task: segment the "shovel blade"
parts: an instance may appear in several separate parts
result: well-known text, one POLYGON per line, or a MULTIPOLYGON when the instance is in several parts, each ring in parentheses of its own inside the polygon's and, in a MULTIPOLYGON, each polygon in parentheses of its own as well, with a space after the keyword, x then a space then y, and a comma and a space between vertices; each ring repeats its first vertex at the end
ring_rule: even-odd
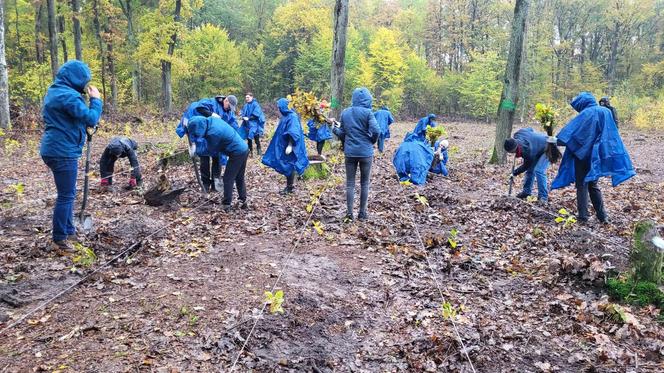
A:
POLYGON ((86 235, 91 233, 94 226, 92 217, 88 214, 83 215, 85 216, 80 216, 77 220, 80 229, 84 230, 83 231, 86 235))

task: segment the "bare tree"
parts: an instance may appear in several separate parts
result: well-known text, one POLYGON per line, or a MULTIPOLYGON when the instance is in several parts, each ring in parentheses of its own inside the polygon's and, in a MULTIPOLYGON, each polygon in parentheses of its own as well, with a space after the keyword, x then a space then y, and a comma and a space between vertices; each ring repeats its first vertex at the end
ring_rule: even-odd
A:
POLYGON ((498 119, 494 147, 494 151, 490 162, 502 164, 506 161, 506 153, 503 147, 503 143, 511 134, 513 126, 515 111, 519 96, 519 83, 524 57, 524 48, 526 37, 526 27, 530 0, 516 0, 512 25, 510 44, 504 80, 504 85, 498 110, 498 119))
POLYGON ((349 15, 349 4, 348 0, 336 0, 334 11, 334 33, 332 59, 331 82, 331 102, 332 116, 338 118, 340 113, 343 101, 343 96, 345 77, 345 59, 348 19, 349 15))
POLYGON ((44 48, 42 32, 43 3, 43 1, 39 0, 35 2, 35 43, 36 61, 40 64, 44 63, 45 56, 44 55, 44 48))
MULTIPOLYGON (((171 70, 172 65, 170 60, 161 60, 162 95, 163 110, 164 109, 166 113, 172 111, 172 93, 171 70)), ((177 40, 177 32, 174 32, 171 36, 171 40, 169 41, 167 53, 169 58, 173 56, 176 42, 177 40)), ((180 22, 182 2, 181 0, 176 0, 175 4, 174 19, 175 23, 180 22)))
POLYGON ((48 25, 49 37, 49 47, 51 68, 53 77, 54 79, 59 67, 58 56, 57 31, 56 26, 56 15, 55 0, 47 0, 48 25))
POLYGON ((5 22, 4 15, 4 7, 0 3, 0 128, 10 128, 9 100, 8 83, 8 75, 5 54, 5 33, 4 26, 5 22))
POLYGON ((81 13, 81 9, 80 0, 72 0, 71 4, 73 13, 72 15, 73 33, 74 37, 75 57, 78 61, 83 59, 82 52, 82 47, 81 42, 82 36, 82 32, 79 18, 81 13))

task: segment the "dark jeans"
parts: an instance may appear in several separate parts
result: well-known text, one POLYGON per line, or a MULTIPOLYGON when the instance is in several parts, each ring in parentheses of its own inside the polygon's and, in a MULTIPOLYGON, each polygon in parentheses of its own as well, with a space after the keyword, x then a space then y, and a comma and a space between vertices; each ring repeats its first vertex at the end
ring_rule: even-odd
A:
POLYGON ((381 135, 383 134, 379 135, 377 144, 378 148, 378 149, 382 154, 384 151, 384 144, 386 137, 385 139, 385 135, 381 135))
POLYGON ((75 234, 76 232, 73 220, 74 204, 76 193, 76 187, 78 164, 78 158, 67 158, 43 157, 44 162, 52 170, 57 191, 57 197, 54 209, 52 221, 53 226, 52 235, 54 241, 66 240, 67 236, 75 234))
POLYGON ((237 188, 239 199, 240 201, 245 202, 247 197, 246 193, 245 174, 246 166, 249 152, 248 151, 239 155, 230 155, 228 161, 223 177, 224 193, 222 204, 227 205, 231 205, 233 196, 233 185, 235 184, 237 188))
POLYGON ((598 219, 603 222, 606 221, 607 217, 603 203, 602 195, 597 181, 587 182, 589 183, 583 182, 590 169, 590 160, 581 161, 575 158, 574 160, 575 174, 575 182, 577 198, 578 219, 584 221, 588 220, 588 196, 589 196, 597 215, 598 219))
POLYGON ((323 155, 322 154, 324 147, 326 141, 324 140, 316 143, 317 154, 319 155, 323 155))
MULTIPOLYGON (((257 134, 254 138, 254 142, 256 143, 257 151, 260 155, 261 152, 261 149, 260 136, 258 135, 257 134)), ((247 139, 247 142, 250 154, 251 153, 253 153, 253 146, 252 141, 251 139, 247 139)))
POLYGON ((206 188, 207 189, 214 188, 214 178, 221 178, 221 167, 219 157, 200 156, 200 172, 201 180, 206 188), (212 159, 212 162, 209 161, 212 159))
POLYGON ((352 216, 354 203, 355 187, 356 173, 359 164, 360 174, 361 191, 360 196, 360 207, 359 216, 367 216, 367 209, 370 180, 372 163, 373 157, 345 157, 346 177, 346 187, 347 215, 352 216))
POLYGON ((109 155, 105 152, 100 159, 100 170, 101 178, 107 180, 110 186, 112 184, 112 177, 114 169, 114 165, 117 159, 115 156, 109 155))
POLYGON ((287 184, 286 188, 292 190, 294 187, 294 182, 297 175, 297 171, 293 171, 290 175, 286 177, 287 184))

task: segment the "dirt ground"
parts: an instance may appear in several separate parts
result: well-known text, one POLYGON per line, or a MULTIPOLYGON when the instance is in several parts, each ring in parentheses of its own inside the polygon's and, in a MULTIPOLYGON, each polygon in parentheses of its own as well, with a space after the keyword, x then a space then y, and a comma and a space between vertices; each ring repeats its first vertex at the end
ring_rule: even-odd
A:
MULTIPOLYGON (((49 250, 51 211, 55 195, 49 171, 33 150, 2 158, 0 173, 0 331, 0 372, 52 371, 73 372, 209 372, 234 370, 265 372, 399 372, 403 371, 518 372, 652 372, 664 370, 664 328, 657 309, 625 306, 631 322, 617 324, 603 311, 609 301, 602 284, 609 273, 626 269, 633 223, 648 218, 664 224, 664 168, 661 149, 664 134, 621 130, 639 175, 617 188, 601 183, 612 224, 564 227, 553 222, 560 207, 575 212, 575 195, 572 188, 552 192, 548 207, 506 197, 509 166, 486 165, 494 134, 493 126, 479 123, 445 123, 452 146, 448 178, 436 177, 420 188, 399 185, 391 161, 400 140, 415 123, 397 123, 384 155, 374 157, 368 222, 344 223, 345 201, 342 157, 331 163, 334 175, 326 181, 299 181, 295 195, 280 197, 286 179, 251 158, 247 173, 250 208, 222 214, 216 193, 208 200, 197 191, 189 165, 172 166, 166 171, 174 186, 190 186, 176 206, 148 207, 137 192, 123 190, 128 175, 116 176, 114 191, 101 193, 94 181, 90 205, 96 228, 82 243, 95 251, 99 260, 89 268, 73 265, 71 257, 59 256, 49 250), (276 288, 284 291, 283 315, 264 308, 264 293, 278 281, 276 288), (85 277, 84 281, 8 330, 9 325, 85 277), (130 252, 106 268, 102 264, 130 247, 130 252), (26 189, 20 198, 9 188, 21 181, 26 189), (455 249, 448 241, 451 230, 458 230, 455 249), (457 315, 443 315, 443 303, 457 315)), ((152 146, 140 155, 147 187, 156 182, 158 150, 152 146)), ((92 146, 95 167, 106 140, 101 136, 92 146)), ((171 141, 170 135, 139 137, 139 143, 171 141)), ((33 137, 23 150, 39 143, 33 137)))

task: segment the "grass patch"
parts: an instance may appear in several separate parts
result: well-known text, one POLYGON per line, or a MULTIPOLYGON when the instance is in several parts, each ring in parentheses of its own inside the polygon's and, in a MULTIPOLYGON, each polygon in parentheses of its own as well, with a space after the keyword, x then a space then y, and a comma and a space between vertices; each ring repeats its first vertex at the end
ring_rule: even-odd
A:
POLYGON ((664 308, 664 294, 655 283, 647 281, 635 281, 630 277, 628 278, 612 278, 607 281, 608 294, 614 299, 621 302, 629 304, 641 306, 654 305, 660 308, 664 308))
POLYGON ((318 164, 313 164, 306 168, 302 176, 303 180, 307 181, 310 180, 323 180, 328 179, 331 175, 331 171, 329 165, 326 163, 320 163, 318 164))

